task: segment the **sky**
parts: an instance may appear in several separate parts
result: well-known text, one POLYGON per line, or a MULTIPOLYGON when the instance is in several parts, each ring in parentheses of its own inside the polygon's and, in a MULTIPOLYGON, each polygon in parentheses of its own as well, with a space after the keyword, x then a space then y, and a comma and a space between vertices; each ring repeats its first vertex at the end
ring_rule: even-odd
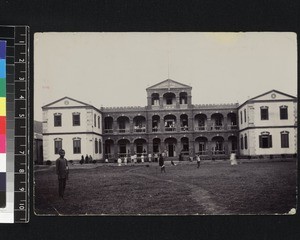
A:
POLYGON ((35 33, 34 38, 34 120, 42 121, 42 106, 67 96, 92 105, 98 108, 102 107, 127 106, 146 106, 147 102, 146 88, 169 78, 192 87, 192 104, 242 103, 248 99, 274 89, 297 97, 297 42, 295 33, 281 32, 199 33, 188 32, 176 33, 142 33, 132 32, 130 33, 35 33))

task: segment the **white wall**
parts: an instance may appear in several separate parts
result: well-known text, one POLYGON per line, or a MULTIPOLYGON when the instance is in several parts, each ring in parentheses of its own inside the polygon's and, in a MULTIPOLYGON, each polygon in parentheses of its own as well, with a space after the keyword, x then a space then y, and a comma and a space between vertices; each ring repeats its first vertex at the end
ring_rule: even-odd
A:
POLYGON ((275 154, 293 154, 297 152, 297 128, 286 128, 282 127, 284 128, 261 128, 251 129, 243 131, 239 134, 239 142, 240 140, 241 134, 245 135, 245 133, 247 133, 248 139, 248 148, 247 150, 243 149, 244 150, 240 150, 241 155, 261 155, 268 154, 266 155, 275 154), (272 137, 272 148, 260 148, 259 145, 259 136, 260 134, 265 131, 269 132, 272 137), (281 132, 283 131, 288 131, 289 133, 289 148, 281 148, 281 132))
POLYGON ((65 151, 66 153, 65 158, 68 160, 79 160, 81 159, 81 155, 86 155, 86 154, 90 155, 94 158, 92 159, 98 160, 103 158, 103 141, 102 137, 99 136, 94 134, 57 134, 53 135, 44 135, 43 138, 44 143, 43 147, 44 151, 44 161, 49 160, 54 161, 60 156, 54 152, 54 139, 59 138, 63 139, 62 140, 62 147, 65 151), (74 138, 77 137, 81 138, 81 153, 79 154, 74 154, 73 151, 73 138, 74 138), (96 137, 99 143, 99 139, 101 140, 102 144, 102 150, 101 154, 95 154, 95 139, 96 137))

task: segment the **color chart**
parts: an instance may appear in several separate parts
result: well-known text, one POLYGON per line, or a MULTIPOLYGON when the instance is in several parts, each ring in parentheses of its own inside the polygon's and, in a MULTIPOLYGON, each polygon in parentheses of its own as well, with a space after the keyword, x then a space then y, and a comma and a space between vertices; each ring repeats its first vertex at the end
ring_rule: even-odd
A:
POLYGON ((6 41, 0 41, 0 208, 5 208, 6 204, 6 41))
POLYGON ((29 121, 27 109, 28 103, 28 44, 29 28, 26 26, 0 26, 0 120, 0 223, 21 223, 28 222, 28 167, 28 162, 27 158, 28 152, 28 121, 29 121))

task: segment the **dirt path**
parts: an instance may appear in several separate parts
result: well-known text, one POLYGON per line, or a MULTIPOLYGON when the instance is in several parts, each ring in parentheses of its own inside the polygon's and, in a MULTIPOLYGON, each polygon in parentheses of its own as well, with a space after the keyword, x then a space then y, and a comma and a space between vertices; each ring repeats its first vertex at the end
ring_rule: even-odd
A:
POLYGON ((199 206, 203 207, 205 209, 205 213, 203 213, 203 215, 207 214, 212 215, 210 214, 217 215, 229 213, 228 212, 225 208, 218 205, 215 202, 211 197, 209 193, 209 192, 202 188, 193 184, 188 183, 181 181, 172 180, 167 178, 160 178, 153 175, 151 175, 143 174, 135 171, 139 170, 136 167, 135 169, 131 169, 127 171, 129 173, 133 175, 157 181, 164 181, 175 184, 179 185, 183 185, 188 188, 189 188, 191 192, 190 196, 197 202, 199 206))

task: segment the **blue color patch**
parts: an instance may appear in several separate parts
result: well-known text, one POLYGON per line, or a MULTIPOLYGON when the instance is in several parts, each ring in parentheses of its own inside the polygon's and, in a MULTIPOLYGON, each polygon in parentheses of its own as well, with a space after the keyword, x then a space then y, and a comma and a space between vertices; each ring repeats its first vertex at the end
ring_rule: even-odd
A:
POLYGON ((6 60, 4 59, 0 59, 0 78, 6 78, 6 60))
POLYGON ((6 41, 0 41, 0 59, 5 59, 6 57, 6 41))

